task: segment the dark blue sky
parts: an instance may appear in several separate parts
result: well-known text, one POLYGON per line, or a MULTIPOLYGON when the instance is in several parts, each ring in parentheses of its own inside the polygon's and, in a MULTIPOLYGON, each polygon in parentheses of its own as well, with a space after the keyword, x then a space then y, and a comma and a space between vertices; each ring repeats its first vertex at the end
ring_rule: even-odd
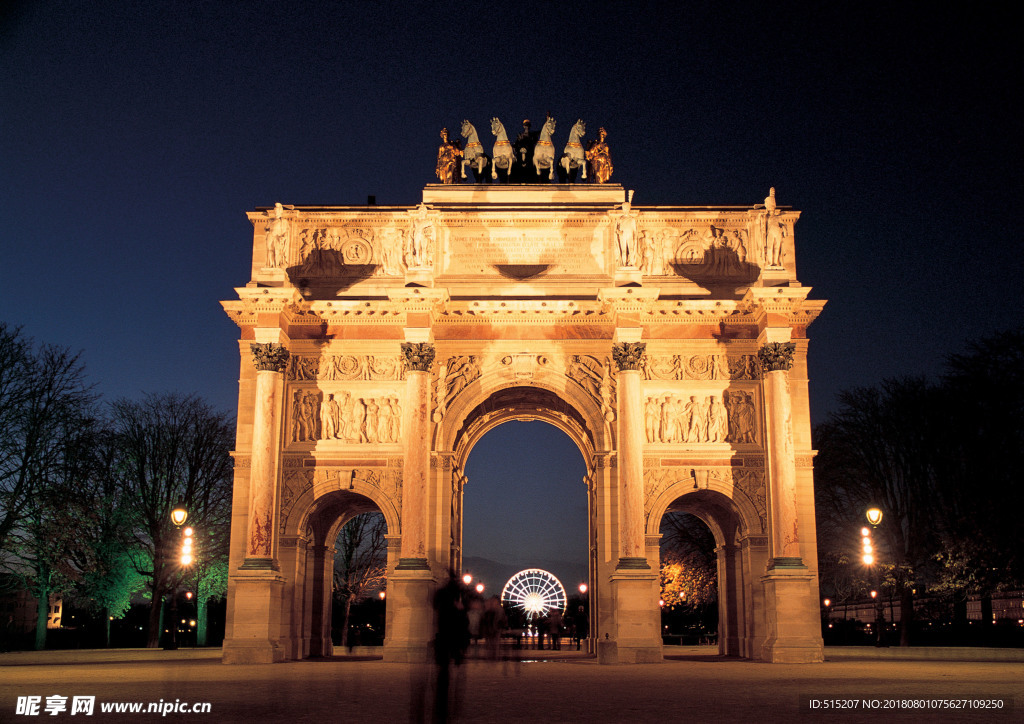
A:
POLYGON ((903 373, 936 373, 944 356, 975 336, 1017 325, 1021 294, 1022 151, 1019 112, 1023 67, 1016 22, 985 4, 918 5, 743 3, 393 3, 165 2, 79 3, 5 2, 0 17, 0 317, 37 339, 82 350, 90 376, 108 399, 164 390, 195 391, 231 412, 237 395, 237 331, 217 305, 247 280, 252 230, 244 212, 279 201, 294 204, 362 204, 369 193, 385 204, 414 204, 433 175, 438 130, 467 118, 480 127, 494 114, 511 126, 549 111, 558 119, 561 140, 576 117, 608 129, 617 182, 636 191, 636 204, 755 204, 775 185, 779 202, 804 212, 796 230, 798 277, 829 305, 810 330, 812 413, 820 422, 838 390, 903 373))

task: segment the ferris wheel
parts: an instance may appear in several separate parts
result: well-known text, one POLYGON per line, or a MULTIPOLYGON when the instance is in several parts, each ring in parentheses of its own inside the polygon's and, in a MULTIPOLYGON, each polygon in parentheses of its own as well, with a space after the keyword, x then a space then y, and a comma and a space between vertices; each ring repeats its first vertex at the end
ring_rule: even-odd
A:
POLYGON ((553 574, 541 569, 526 569, 515 574, 506 584, 501 595, 501 601, 526 613, 528 620, 543 616, 553 609, 564 611, 566 606, 566 593, 561 583, 553 574))

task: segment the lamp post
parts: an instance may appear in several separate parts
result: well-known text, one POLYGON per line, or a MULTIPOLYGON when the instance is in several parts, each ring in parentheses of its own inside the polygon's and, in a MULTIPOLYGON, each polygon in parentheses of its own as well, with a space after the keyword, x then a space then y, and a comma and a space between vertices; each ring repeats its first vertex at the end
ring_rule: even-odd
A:
MULTIPOLYGON (((171 627, 169 640, 165 640, 164 650, 174 650, 178 649, 177 632, 178 626, 176 593, 177 585, 171 589, 170 618, 171 627)), ((181 551, 180 562, 183 567, 192 563, 192 540, 193 530, 190 526, 184 530, 184 538, 181 551)), ((183 502, 179 503, 170 512, 171 521, 177 532, 188 518, 188 512, 183 502)))
POLYGON ((884 617, 882 596, 878 595, 881 588, 881 568, 875 565, 876 561, 873 539, 873 532, 881 522, 883 518, 883 511, 875 505, 865 511, 865 516, 871 528, 865 527, 861 529, 863 549, 862 561, 873 571, 876 590, 871 592, 875 607, 876 647, 884 647, 884 617))

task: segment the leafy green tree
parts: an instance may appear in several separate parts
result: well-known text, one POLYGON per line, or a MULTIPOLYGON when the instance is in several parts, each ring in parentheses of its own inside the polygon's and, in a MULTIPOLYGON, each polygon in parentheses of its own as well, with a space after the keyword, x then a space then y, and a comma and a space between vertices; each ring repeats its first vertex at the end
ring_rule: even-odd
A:
POLYGON ((77 514, 76 531, 77 543, 71 550, 71 562, 79 574, 76 588, 77 598, 102 616, 105 623, 105 644, 110 646, 110 622, 121 617, 130 609, 132 595, 143 588, 145 581, 136 568, 133 548, 136 544, 132 531, 132 519, 126 489, 120 483, 117 467, 120 458, 116 437, 110 428, 101 421, 95 421, 84 431, 89 451, 89 473, 85 475, 72 499, 77 514))
POLYGON ((186 524, 209 536, 217 529, 229 527, 232 480, 232 463, 230 455, 234 439, 234 422, 195 396, 165 395, 148 395, 141 401, 121 400, 113 404, 111 416, 120 456, 117 466, 119 481, 126 491, 126 506, 131 513, 135 542, 133 553, 136 570, 146 579, 151 605, 147 646, 159 646, 162 601, 165 595, 175 592, 189 571, 181 565, 179 551, 181 533, 170 521, 170 510, 181 502, 190 513, 186 524))

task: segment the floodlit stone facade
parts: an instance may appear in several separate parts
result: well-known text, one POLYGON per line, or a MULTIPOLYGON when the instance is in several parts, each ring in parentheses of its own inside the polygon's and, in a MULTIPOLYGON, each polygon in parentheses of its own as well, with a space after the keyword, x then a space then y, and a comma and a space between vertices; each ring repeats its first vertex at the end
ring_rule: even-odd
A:
POLYGON ((463 469, 471 448, 488 430, 510 419, 544 420, 565 431, 579 447, 587 466, 591 615, 590 645, 602 662, 647 662, 661 659, 658 528, 666 511, 688 510, 706 521, 717 539, 721 652, 767 661, 821 661, 805 331, 823 308, 796 279, 793 238, 798 212, 775 205, 774 191, 762 204, 739 207, 633 206, 621 185, 427 185, 419 206, 283 207, 249 213, 254 228, 251 279, 224 308, 241 329, 238 424, 225 662, 271 662, 331 653, 330 606, 334 540, 343 524, 360 512, 379 510, 387 521, 389 541, 385 659, 423 660, 433 635, 432 591, 461 562, 463 469))

